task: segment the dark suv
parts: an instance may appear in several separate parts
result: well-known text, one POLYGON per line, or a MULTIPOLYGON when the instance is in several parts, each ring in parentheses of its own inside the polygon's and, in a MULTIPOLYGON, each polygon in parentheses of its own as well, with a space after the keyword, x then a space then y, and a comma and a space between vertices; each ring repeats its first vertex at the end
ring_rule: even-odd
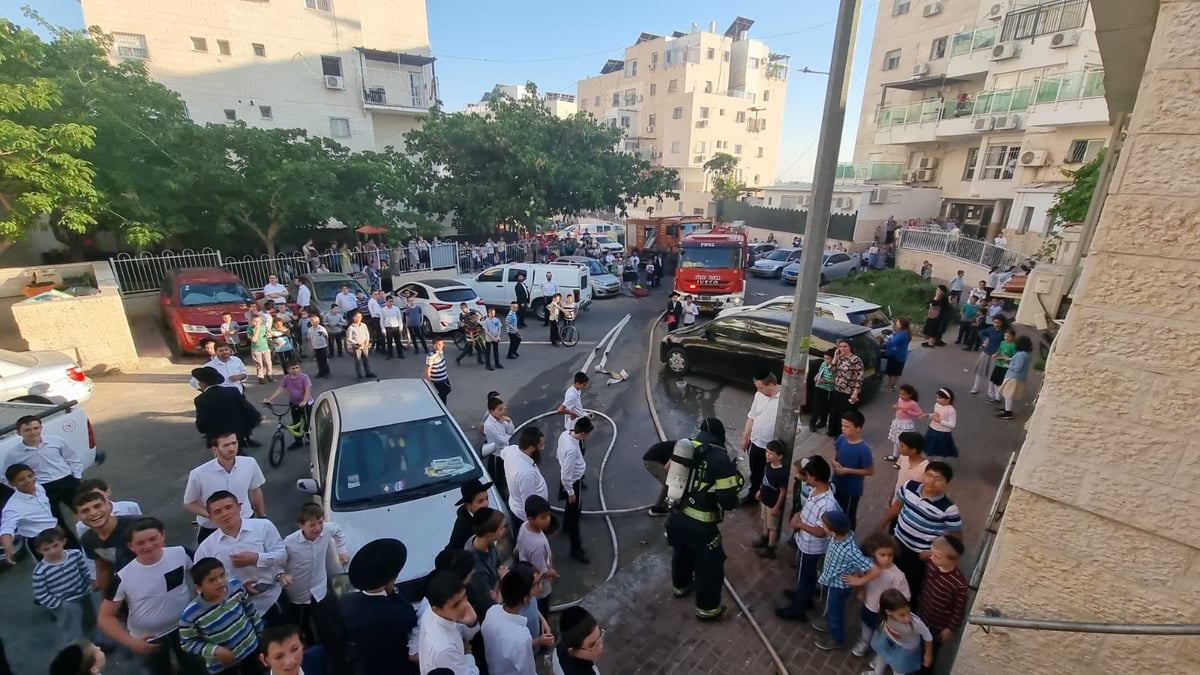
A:
MULTIPOLYGON (((671 373, 681 375, 691 372, 702 372, 749 384, 752 374, 770 370, 781 378, 791 316, 787 311, 755 310, 718 318, 705 324, 675 331, 664 337, 660 345, 660 359, 671 373)), ((824 353, 844 339, 849 341, 853 352, 861 358, 864 364, 863 401, 877 394, 882 381, 880 367, 881 349, 869 328, 823 318, 815 316, 810 349, 809 386, 824 353)))

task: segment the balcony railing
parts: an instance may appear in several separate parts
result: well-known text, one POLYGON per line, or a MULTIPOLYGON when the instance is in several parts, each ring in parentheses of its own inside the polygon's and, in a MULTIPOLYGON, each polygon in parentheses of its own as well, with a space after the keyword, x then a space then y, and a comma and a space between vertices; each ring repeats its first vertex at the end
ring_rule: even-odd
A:
POLYGON ((944 254, 987 267, 998 266, 1004 268, 1029 263, 1029 258, 1021 253, 1005 249, 984 241, 940 230, 926 229, 902 229, 897 232, 897 247, 944 254))
POLYGON ((877 127, 882 128, 894 126, 930 122, 935 122, 940 119, 944 103, 940 100, 929 100, 910 104, 889 106, 880 108, 877 113, 877 127))
POLYGON ((854 163, 839 163, 837 167, 836 180, 847 181, 898 180, 902 178, 904 163, 870 162, 856 162, 854 163))
POLYGON ((983 91, 976 95, 972 114, 977 115, 1004 114, 1015 111, 1022 111, 1028 109, 1033 99, 1034 86, 983 91))
POLYGON ((1037 83, 1034 103, 1038 104, 1058 102, 1101 97, 1105 95, 1103 70, 1089 70, 1069 73, 1054 77, 1044 78, 1037 83))
POLYGON ((961 32, 954 35, 951 40, 950 55, 955 56, 985 49, 990 49, 995 45, 998 31, 997 26, 987 26, 977 28, 972 31, 961 32))

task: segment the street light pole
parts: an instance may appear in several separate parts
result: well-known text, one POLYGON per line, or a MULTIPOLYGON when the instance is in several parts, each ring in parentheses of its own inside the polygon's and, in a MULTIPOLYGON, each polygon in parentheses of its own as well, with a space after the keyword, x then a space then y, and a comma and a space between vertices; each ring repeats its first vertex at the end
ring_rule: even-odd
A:
MULTIPOLYGON (((836 25, 812 188, 812 200, 808 218, 789 334, 775 434, 776 438, 790 441, 796 437, 801 405, 806 388, 812 325, 830 216, 839 149, 845 118, 850 67, 860 9, 860 0, 841 0, 836 25)), ((790 464, 794 443, 787 442, 787 459, 790 464)))

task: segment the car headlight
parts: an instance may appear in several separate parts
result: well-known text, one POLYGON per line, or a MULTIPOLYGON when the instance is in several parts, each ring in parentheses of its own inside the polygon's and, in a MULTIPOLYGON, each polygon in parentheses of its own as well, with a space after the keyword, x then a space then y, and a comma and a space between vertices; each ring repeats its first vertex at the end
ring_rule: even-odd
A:
POLYGON ((738 305, 742 304, 743 300, 743 299, 739 297, 735 297, 731 299, 730 304, 737 305, 738 305))
POLYGON ((182 330, 187 333, 209 333, 209 329, 204 326, 189 324, 182 324, 182 330))

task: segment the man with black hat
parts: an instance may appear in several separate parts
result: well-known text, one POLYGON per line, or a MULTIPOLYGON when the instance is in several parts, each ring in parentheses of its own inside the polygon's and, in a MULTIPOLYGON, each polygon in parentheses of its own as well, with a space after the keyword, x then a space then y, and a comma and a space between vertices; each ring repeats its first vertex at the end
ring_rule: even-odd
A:
POLYGON ((473 517, 480 509, 489 507, 488 490, 493 486, 492 482, 484 483, 477 479, 471 479, 460 487, 461 497, 455 504, 458 508, 456 518, 446 549, 462 549, 474 534, 473 517))
POLYGON ((221 386, 225 379, 223 375, 210 365, 191 370, 191 375, 196 381, 201 392, 194 400, 196 415, 196 427, 200 433, 208 437, 231 432, 237 434, 240 444, 250 447, 259 447, 259 443, 250 438, 251 431, 261 422, 261 414, 237 389, 221 386))
MULTIPOLYGON (((723 444, 688 439, 694 448, 691 461, 691 469, 682 497, 667 521, 666 530, 669 545, 673 548, 672 563, 673 595, 683 597, 695 591, 695 614, 702 620, 722 620, 730 615, 729 609, 721 604, 725 559, 719 527, 724 511, 737 508, 744 480, 723 444)), ((724 425, 717 418, 706 418, 701 425, 701 431, 707 431, 711 436, 724 439, 724 425)))
POLYGON ((341 598, 340 615, 347 639, 354 644, 365 675, 419 675, 418 664, 408 655, 407 638, 417 626, 417 615, 410 602, 395 592, 396 579, 407 561, 407 548, 398 540, 385 538, 369 542, 356 553, 349 565, 349 582, 361 592, 348 594, 341 598))

